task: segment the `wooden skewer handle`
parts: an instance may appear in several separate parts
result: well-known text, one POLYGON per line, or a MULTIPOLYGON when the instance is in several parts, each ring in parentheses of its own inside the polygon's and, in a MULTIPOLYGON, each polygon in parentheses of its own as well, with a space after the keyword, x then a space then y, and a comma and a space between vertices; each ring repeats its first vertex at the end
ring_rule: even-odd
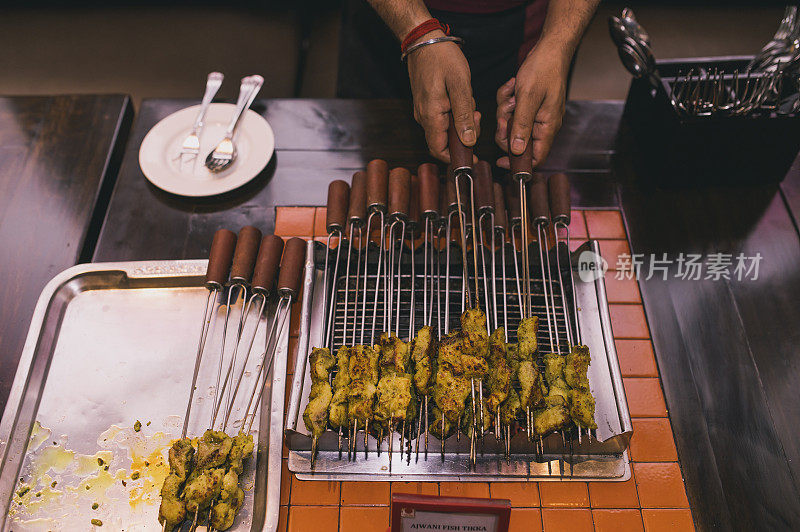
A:
POLYGON ((365 171, 358 171, 353 176, 350 191, 350 198, 348 214, 348 220, 358 226, 363 225, 366 220, 366 181, 367 177, 365 171))
POLYGON ((385 211, 387 206, 387 190, 389 171, 388 165, 385 160, 378 159, 370 161, 367 165, 366 172, 367 176, 366 189, 367 205, 370 210, 377 208, 381 210, 385 211))
POLYGON ((281 238, 274 235, 267 235, 262 240, 260 245, 255 267, 252 284, 253 290, 267 292, 272 288, 275 281, 281 260, 284 244, 281 238))
POLYGON ((438 216, 440 197, 440 183, 437 166, 432 163, 424 163, 418 167, 418 175, 420 182, 420 206, 423 216, 438 216))
POLYGON ((281 263, 280 272, 278 278, 278 289, 282 295, 286 294, 290 295, 293 299, 299 294, 305 257, 306 241, 300 238, 295 237, 288 240, 285 245, 285 249, 281 263))
POLYGON ((326 218, 326 228, 329 235, 336 231, 341 231, 345 226, 349 203, 350 191, 349 185, 344 180, 336 180, 329 183, 328 192, 326 218))
POLYGON ((206 287, 213 289, 219 289, 227 282, 233 259, 233 255, 237 239, 236 234, 229 230, 225 229, 219 229, 214 235, 211 246, 205 281, 206 287))
POLYGON ((571 211, 570 184, 567 176, 563 173, 558 173, 550 176, 548 184, 550 209, 554 224, 560 222, 569 225, 571 217, 571 211))
POLYGON ((388 196, 389 200, 389 215, 404 218, 408 217, 411 192, 411 174, 406 168, 398 167, 391 170, 389 174, 388 196))
POLYGON ((239 231, 233 257, 233 261, 231 269, 231 279, 240 282, 249 283, 252 277, 259 247, 262 236, 261 231, 252 226, 245 226, 239 231))

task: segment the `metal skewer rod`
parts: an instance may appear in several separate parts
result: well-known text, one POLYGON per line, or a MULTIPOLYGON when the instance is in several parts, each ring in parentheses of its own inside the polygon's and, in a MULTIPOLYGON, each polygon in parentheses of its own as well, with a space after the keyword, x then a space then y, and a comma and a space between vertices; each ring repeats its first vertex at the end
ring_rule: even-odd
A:
POLYGON ((508 341, 508 297, 506 279, 506 235, 508 231, 508 221, 502 185, 496 182, 493 185, 493 193, 495 208, 494 227, 494 231, 497 235, 500 245, 501 283, 503 295, 502 299, 503 305, 503 323, 505 335, 505 341, 508 341))
POLYGON ((432 324, 434 300, 434 256, 436 252, 434 244, 434 233, 439 216, 439 200, 440 186, 437 166, 431 163, 423 163, 418 169, 420 191, 419 195, 420 209, 424 224, 423 254, 424 258, 423 309, 424 307, 423 323, 428 326, 432 324))
MULTIPOLYGON (((529 248, 528 243, 528 230, 530 226, 529 222, 527 184, 533 178, 533 144, 532 139, 528 139, 525 149, 520 155, 513 154, 510 147, 511 135, 507 137, 509 142, 508 151, 511 172, 513 179, 517 184, 519 195, 521 221, 520 230, 523 284, 522 289, 524 301, 524 308, 523 319, 532 316, 532 303, 529 248)), ((508 120, 508 130, 512 131, 514 116, 508 120)))
POLYGON ((389 316, 387 332, 394 328, 395 335, 399 336, 399 318, 401 286, 403 243, 406 235, 411 189, 411 174, 406 168, 394 168, 389 172, 388 195, 389 215, 387 219, 390 251, 390 258, 389 263, 391 270, 387 269, 387 283, 389 287, 389 316), (394 307, 395 289, 397 293, 396 310, 394 307), (395 263, 397 272, 395 277, 395 263), (397 252, 397 257, 395 260, 395 252, 397 252))
MULTIPOLYGON (((410 196, 407 225, 409 236, 410 260, 410 267, 411 271, 410 280, 410 304, 408 338, 409 342, 413 340, 417 329, 415 324, 416 318, 415 312, 416 302, 417 279, 416 258, 416 240, 420 233, 420 180, 418 176, 412 175, 410 186, 410 196)), ((398 310, 399 308, 399 296, 400 292, 398 287, 398 310)))
POLYGON ((189 420, 197 379, 201 365, 203 353, 211 323, 216 310, 216 301, 221 293, 230 273, 236 241, 236 234, 229 230, 221 229, 215 233, 212 242, 204 285, 208 290, 193 374, 188 401, 183 423, 181 438, 185 438, 187 433, 189 420))
POLYGON ((355 344, 355 318, 357 311, 357 297, 360 279, 359 268, 362 239, 362 229, 366 211, 366 174, 362 171, 357 171, 352 178, 352 185, 350 189, 349 202, 347 215, 348 237, 344 291, 344 316, 342 334, 342 344, 347 345, 348 319, 350 310, 349 305, 350 293, 349 289, 351 266, 354 244, 354 236, 357 232, 359 245, 358 250, 359 258, 356 262, 355 271, 355 282, 353 312, 353 325, 352 329, 353 337, 351 345, 355 344))
POLYGON ((549 252, 546 233, 550 215, 549 210, 547 191, 547 184, 543 175, 537 174, 533 176, 529 188, 530 214, 537 231, 537 240, 539 255, 539 263, 542 280, 542 288, 545 305, 546 317, 550 347, 550 351, 561 353, 558 341, 558 333, 555 323, 555 314, 552 285, 549 268, 549 252))
MULTIPOLYGON (((559 230, 563 229, 565 234, 569 235, 569 225, 571 216, 570 207, 570 191, 569 182, 565 174, 561 173, 549 177, 548 184, 550 210, 553 223, 554 243, 556 251, 556 267, 559 278, 559 285, 568 344, 568 349, 575 345, 572 334, 571 320, 569 306, 564 286, 565 286, 564 272, 562 268, 562 254, 566 260, 566 266, 571 280, 571 273, 570 252, 568 247, 563 247, 568 245, 559 239, 559 230)), ((571 302, 572 309, 576 309, 575 295, 573 288, 571 302)))
MULTIPOLYGON (((444 334, 449 333, 450 325, 450 294, 451 250, 452 248, 451 243, 453 228, 452 218, 458 215, 458 205, 455 184, 453 180, 448 180, 446 186, 448 201, 447 213, 445 229, 445 284, 444 291, 445 295, 444 314, 444 334)), ((465 309, 464 304, 466 297, 461 297, 462 313, 465 309)), ((465 283, 462 276, 462 294, 464 289, 465 283)))
MULTIPOLYGON (((433 313, 434 267, 433 257, 435 253, 439 256, 434 247, 434 230, 439 218, 440 192, 440 184, 437 167, 431 163, 426 163, 419 166, 418 170, 419 182, 419 210, 424 221, 425 233, 423 242, 425 270, 423 288, 423 306, 424 310, 423 321, 425 325, 430 327, 433 313), (430 294, 430 309, 427 299, 430 294), (430 263, 427 257, 430 253, 430 263)), ((423 429, 423 413, 425 418, 425 443, 424 447, 426 460, 428 449, 428 436, 429 426, 427 422, 428 414, 428 394, 425 394, 419 404, 417 437, 415 443, 415 452, 417 461, 419 456, 419 447, 423 429)))
MULTIPOLYGON (((385 239, 384 220, 387 204, 388 165, 384 160, 376 159, 368 163, 366 173, 366 197, 369 214, 365 231, 366 244, 364 248, 364 286, 362 304, 361 329, 360 343, 364 344, 365 339, 367 298, 368 292, 367 288, 369 277, 369 242, 371 238, 371 232, 377 227, 380 231, 380 235, 378 256, 375 279, 373 313, 370 337, 370 344, 374 343, 376 321, 380 287, 381 271, 383 263, 385 239)), ((386 327, 386 316, 384 316, 384 330, 386 327)))
MULTIPOLYGON (((571 345, 582 345, 580 322, 578 318, 575 286, 573 273, 570 260, 570 235, 569 226, 571 218, 570 197, 570 185, 566 174, 554 174, 549 180, 550 203, 551 213, 553 217, 554 230, 556 247, 559 247, 559 228, 563 229, 566 236, 563 244, 564 256, 567 260, 566 268, 571 289, 572 322, 575 335, 574 342, 571 336, 572 332, 568 325, 569 340, 571 345)), ((569 312, 567 308, 567 300, 564 295, 564 280, 561 276, 561 291, 564 308, 565 320, 568 324, 570 320, 569 312)), ((561 253, 557 253, 559 276, 563 271, 560 262, 561 253)))
POLYGON ((458 207, 461 238, 464 286, 467 308, 480 308, 478 257, 477 218, 475 191, 472 166, 473 162, 473 151, 472 147, 464 145, 458 136, 452 113, 449 115, 448 144, 451 160, 452 174, 455 185, 456 198, 458 207), (474 301, 470 293, 468 278, 468 263, 467 234, 469 229, 466 210, 467 206, 470 210, 469 214, 471 218, 472 263, 474 270, 474 301), (467 185, 466 198, 462 197, 462 191, 460 186, 463 181, 467 185), (469 201, 468 206, 464 201, 469 201))
MULTIPOLYGON (((277 275, 284 246, 282 238, 273 235, 267 235, 262 239, 257 256, 251 285, 253 294, 248 302, 248 307, 252 306, 257 302, 256 322, 248 341, 244 359, 238 376, 235 380, 232 395, 225 413, 222 430, 225 431, 229 417, 233 409, 239 389, 244 377, 251 350, 258 331, 262 315, 277 275)), ((246 319, 250 316, 250 312, 246 312, 246 319)), ((240 343, 236 346, 238 350, 240 343)), ((216 418, 217 412, 213 414, 216 418)))
POLYGON ((218 368, 217 383, 214 389, 212 415, 210 429, 214 427, 218 411, 222 402, 228 380, 234 369, 236 362, 236 353, 243 329, 247 298, 247 291, 254 269, 257 254, 262 235, 258 229, 252 226, 245 226, 238 233, 231 271, 231 282, 228 293, 223 331, 223 335, 218 368), (242 302, 242 308, 238 321, 236 335, 234 341, 234 348, 223 383, 221 385, 221 376, 225 357, 227 332, 232 306, 236 304, 241 296, 242 302))
POLYGON ((336 305, 336 288, 342 248, 345 247, 344 236, 344 229, 349 203, 350 187, 344 180, 335 180, 329 183, 326 216, 326 229, 328 234, 326 246, 326 255, 323 276, 323 306, 325 319, 323 329, 324 345, 333 351, 333 321, 336 305), (332 280, 329 280, 328 271, 331 246, 334 237, 337 241, 334 267, 332 280))
POLYGON ((520 320, 525 318, 525 306, 522 287, 522 278, 520 274, 519 259, 518 244, 517 233, 520 233, 520 238, 523 230, 522 225, 522 217, 520 208, 521 204, 520 200, 516 197, 519 191, 516 183, 512 182, 507 187, 506 192, 506 196, 508 207, 508 215, 510 219, 510 230, 516 287, 517 291, 520 320))
MULTIPOLYGON (((474 189, 478 211, 477 232, 478 238, 473 245, 480 248, 481 275, 483 283, 484 302, 487 330, 492 331, 497 325, 497 317, 495 283, 495 273, 492 269, 491 285, 492 291, 489 287, 489 272, 487 271, 486 246, 484 239, 485 222, 489 221, 490 248, 492 257, 494 253, 494 204, 491 168, 487 161, 478 161, 474 173, 474 189)), ((478 272, 476 267, 476 277, 478 272)))

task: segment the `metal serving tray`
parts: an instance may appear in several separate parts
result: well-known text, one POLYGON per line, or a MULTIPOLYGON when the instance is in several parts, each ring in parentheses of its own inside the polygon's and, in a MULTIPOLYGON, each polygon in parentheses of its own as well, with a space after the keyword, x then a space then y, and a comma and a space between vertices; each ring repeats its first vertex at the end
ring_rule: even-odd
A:
MULTIPOLYGON (((164 457, 172 439, 180 437, 191 382, 207 289, 203 288, 206 260, 186 260, 84 264, 66 270, 49 282, 39 298, 10 395, 0 426, 0 498, 4 517, 1 530, 90 530, 92 518, 102 521, 105 530, 162 530, 157 521, 160 485, 169 468, 164 457)), ((276 530, 279 510, 282 440, 288 331, 283 332, 260 408, 269 414, 256 417, 256 457, 249 460, 240 481, 246 493, 244 505, 231 530, 276 530)), ((188 434, 199 437, 210 422, 210 395, 216 385, 222 326, 218 318, 208 341, 198 379, 188 434)), ((252 354, 242 386, 252 387, 266 335, 263 319, 252 354)), ((244 410, 237 399, 232 418, 244 410)))
POLYGON ((369 454, 364 453, 363 432, 357 439, 357 459, 347 461, 347 450, 340 458, 337 435, 328 430, 320 439, 318 456, 313 471, 310 462, 311 439, 302 419, 302 413, 307 403, 310 378, 307 369, 310 347, 321 344, 322 300, 322 270, 315 264, 313 246, 309 245, 306 264, 298 350, 286 424, 287 445, 289 449, 289 469, 301 479, 387 481, 411 480, 510 481, 523 479, 550 480, 626 480, 631 477, 627 448, 633 431, 611 329, 605 286, 602 277, 585 283, 576 272, 580 263, 593 262, 598 269, 599 247, 597 241, 589 241, 572 254, 579 317, 584 343, 591 349, 592 361, 588 375, 592 392, 596 399, 597 438, 587 442, 585 436, 579 446, 576 441, 565 449, 560 435, 552 434, 544 440, 544 455, 538 458, 524 434, 519 433, 511 440, 511 459, 507 463, 500 443, 491 435, 487 435, 477 454, 476 467, 471 472, 468 467, 469 438, 452 436, 445 442, 446 452, 442 460, 440 441, 430 435, 427 460, 421 450, 418 459, 415 452, 401 456, 399 435, 395 434, 391 467, 385 440, 380 455, 375 452, 377 441, 372 436, 368 438, 369 454))

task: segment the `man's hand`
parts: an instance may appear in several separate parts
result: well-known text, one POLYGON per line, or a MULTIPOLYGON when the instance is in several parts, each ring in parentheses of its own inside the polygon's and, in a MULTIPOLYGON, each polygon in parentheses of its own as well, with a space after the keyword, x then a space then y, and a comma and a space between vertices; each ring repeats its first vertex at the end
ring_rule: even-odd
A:
MULTIPOLYGON (((497 127, 495 139, 499 147, 505 151, 509 149, 509 134, 511 152, 516 155, 522 154, 526 147, 527 142, 533 142, 533 162, 534 168, 546 159, 556 134, 560 128, 565 107, 566 88, 571 52, 540 42, 530 53, 521 66, 516 77, 501 86, 497 93, 497 127), (514 117, 512 131, 508 131, 508 122, 513 113, 514 117)), ((509 168, 508 157, 503 157, 496 162, 500 167, 509 168)))
MULTIPOLYGON (((411 53, 408 58, 409 74, 414 103, 414 118, 424 129, 430 154, 436 158, 449 163, 450 158, 447 133, 449 122, 448 113, 452 111, 457 132, 462 142, 468 146, 473 146, 478 138, 480 115, 475 109, 475 103, 472 95, 470 70, 467 61, 458 45, 448 42, 442 42, 423 47, 411 53)), ((445 35, 439 31, 425 35, 424 40, 445 35)))

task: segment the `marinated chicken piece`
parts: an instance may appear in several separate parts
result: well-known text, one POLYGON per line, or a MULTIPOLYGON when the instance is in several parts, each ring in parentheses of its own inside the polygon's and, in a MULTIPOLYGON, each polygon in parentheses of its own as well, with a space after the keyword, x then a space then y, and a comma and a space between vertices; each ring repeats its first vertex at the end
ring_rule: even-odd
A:
POLYGON ((190 514, 207 509, 210 505, 219 495, 222 489, 223 482, 226 472, 224 468, 203 469, 195 476, 198 471, 193 472, 187 480, 183 493, 183 498, 186 502, 186 509, 190 514))
POLYGON ((357 345, 351 351, 348 368, 351 382, 362 381, 372 383, 373 385, 377 384, 379 377, 379 366, 380 352, 371 346, 365 345, 357 345))
POLYGON ((572 350, 566 355, 563 371, 565 382, 572 388, 585 390, 589 390, 588 372, 588 368, 591 362, 588 347, 584 346, 573 346, 572 350))
POLYGON ((562 405, 566 406, 569 404, 570 396, 570 390, 563 379, 558 379, 549 387, 547 396, 545 398, 545 405, 550 406, 562 405))
POLYGON ((517 332, 518 350, 518 356, 519 360, 529 359, 533 361, 537 348, 538 317, 534 316, 525 319, 520 322, 517 332))
POLYGON ((589 390, 575 388, 570 391, 570 400, 569 415, 575 424, 586 429, 597 429, 597 425, 594 419, 595 409, 595 400, 589 390))
POLYGON ((358 380, 352 380, 348 392, 348 418, 349 422, 356 420, 361 425, 365 424, 372 420, 373 414, 373 404, 377 389, 376 385, 372 383, 358 380))
POLYGON ((534 411, 534 432, 539 435, 543 436, 561 429, 567 426, 570 421, 569 413, 565 405, 559 405, 555 406, 550 406, 541 410, 534 411))
POLYGON ((235 493, 227 498, 225 501, 218 502, 212 509, 211 516, 211 525, 216 530, 223 531, 228 529, 233 525, 236 515, 243 505, 244 499, 244 491, 237 486, 235 493))
POLYGON ((399 421, 409 420, 409 411, 414 418, 416 403, 413 388, 413 384, 409 375, 390 374, 381 378, 377 386, 376 403, 374 411, 374 419, 377 423, 385 428, 399 421))
POLYGON ((328 411, 332 396, 332 389, 327 379, 313 383, 309 395, 309 400, 303 415, 303 419, 306 427, 312 434, 312 438, 318 438, 326 430, 328 422, 328 411))
POLYGON ((453 424, 445 418, 443 419, 441 410, 434 406, 431 410, 431 414, 430 423, 428 429, 431 434, 440 440, 449 437, 453 432, 453 424), (444 432, 442 429, 444 424, 444 432))
POLYGON ((333 381, 333 396, 330 403, 329 410, 329 422, 333 429, 338 429, 347 425, 347 404, 348 386, 350 382, 349 368, 350 348, 346 346, 341 346, 337 353, 337 373, 333 381))
POLYGON ((347 426, 348 416, 348 388, 339 388, 333 393, 331 401, 330 400, 328 421, 332 428, 337 430, 341 427, 347 426))
POLYGON ((379 342, 381 353, 380 364, 382 375, 387 375, 392 373, 405 374, 410 357, 410 352, 409 345, 398 338, 394 333, 388 334, 384 332, 380 335, 379 342))
POLYGON ((559 379, 563 378, 564 369, 566 360, 565 357, 555 353, 549 353, 544 355, 545 375, 545 379, 548 385, 551 385, 559 379))
POLYGON ((335 362, 334 357, 330 354, 330 350, 327 348, 313 348, 309 358, 312 383, 329 380, 329 373, 335 362))
POLYGON ((507 398, 511 383, 511 367, 507 360, 507 350, 505 340, 505 332, 502 326, 493 332, 489 339, 489 354, 488 358, 489 370, 486 383, 489 393, 487 398, 484 403, 490 412, 494 413, 502 402, 507 398))
POLYGON ((461 376, 455 376, 442 364, 440 364, 437 373, 436 381, 433 391, 433 398, 435 403, 449 421, 453 423, 457 423, 458 418, 463 414, 467 398, 470 394, 471 381, 461 376))
POLYGON ((514 423, 517 419, 517 417, 522 411, 520 400, 516 390, 512 387, 509 391, 508 395, 504 403, 500 407, 501 424, 508 426, 514 423))
POLYGON ((333 382, 333 387, 337 389, 346 387, 350 383, 349 365, 349 361, 351 349, 347 346, 341 346, 337 352, 336 363, 337 372, 333 382))
POLYGON ((543 382, 541 374, 532 361, 524 360, 519 363, 517 377, 520 387, 519 398, 522 409, 532 408, 540 405, 543 401, 547 390, 543 382))
POLYGON ((488 370, 488 364, 485 357, 488 353, 488 339, 485 352, 477 352, 469 350, 469 345, 465 337, 458 331, 454 331, 447 335, 442 341, 439 346, 438 361, 438 366, 437 371, 441 371, 443 366, 447 372, 448 371, 456 375, 462 376, 467 379, 482 379, 486 374, 488 370))
POLYGON ((194 455, 195 451, 189 438, 183 438, 173 443, 168 452, 168 460, 170 467, 170 472, 175 475, 183 482, 188 475, 191 468, 192 459, 194 455))
POLYGON ((516 343, 506 343, 507 360, 509 365, 511 369, 512 381, 516 380, 516 376, 518 372, 519 361, 518 356, 518 347, 516 343))
POLYGON ((163 526, 165 531, 170 532, 179 526, 186 519, 186 503, 178 497, 185 480, 174 473, 170 473, 165 479, 160 492, 161 498, 158 520, 163 526))
POLYGON ((199 470, 218 467, 224 464, 233 445, 233 439, 223 432, 208 429, 199 440, 197 449, 195 469, 199 470))
POLYGON ((432 390, 433 380, 436 370, 436 364, 435 357, 437 350, 437 343, 434 337, 432 328, 428 326, 424 326, 418 332, 413 344, 411 357, 414 364, 414 383, 417 393, 421 395, 426 395, 430 394, 432 390))
POLYGON ((461 333, 464 339, 464 354, 466 354, 481 358, 485 358, 488 353, 488 342, 489 338, 486 323, 486 317, 483 311, 476 309, 471 309, 461 314, 461 333))
POLYGON ((253 436, 249 434, 240 433, 233 438, 233 444, 230 452, 228 455, 227 465, 229 469, 233 471, 238 475, 242 474, 243 468, 243 461, 250 457, 252 455, 254 448, 254 443, 253 436))

